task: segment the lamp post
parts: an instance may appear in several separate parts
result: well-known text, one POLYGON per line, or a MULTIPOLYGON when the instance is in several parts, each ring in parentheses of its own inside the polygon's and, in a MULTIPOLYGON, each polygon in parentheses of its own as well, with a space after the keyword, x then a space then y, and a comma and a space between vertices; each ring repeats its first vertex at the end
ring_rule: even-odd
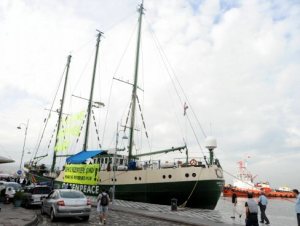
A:
MULTIPOLYGON (((118 144, 119 136, 119 123, 117 123, 116 142, 115 150, 114 154, 113 163, 113 184, 112 199, 112 204, 116 203, 115 202, 115 183, 116 177, 115 173, 116 169, 116 157, 118 144)), ((122 138, 123 139, 128 139, 127 136, 124 135, 122 138)))
POLYGON ((25 127, 25 133, 23 147, 22 152, 20 165, 19 170, 23 169, 22 168, 22 164, 24 155, 26 140, 28 127, 29 122, 29 118, 27 121, 27 124, 23 123, 22 123, 16 128, 18 129, 22 129, 22 127, 20 126, 24 125, 25 127))

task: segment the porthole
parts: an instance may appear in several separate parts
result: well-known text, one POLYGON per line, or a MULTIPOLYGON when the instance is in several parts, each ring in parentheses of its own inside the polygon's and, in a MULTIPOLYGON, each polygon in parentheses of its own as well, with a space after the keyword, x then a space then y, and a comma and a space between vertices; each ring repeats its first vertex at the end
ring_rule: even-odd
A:
POLYGON ((168 175, 169 179, 173 178, 172 177, 172 175, 168 175))
POLYGON ((193 173, 192 176, 195 177, 196 177, 196 173, 193 173))
POLYGON ((133 178, 136 180, 137 180, 137 177, 133 178))
POLYGON ((141 180, 141 177, 139 177, 139 180, 141 180))
POLYGON ((165 175, 162 176, 164 180, 166 177, 165 175))
POLYGON ((187 173, 186 172, 185 177, 189 177, 189 174, 187 173))

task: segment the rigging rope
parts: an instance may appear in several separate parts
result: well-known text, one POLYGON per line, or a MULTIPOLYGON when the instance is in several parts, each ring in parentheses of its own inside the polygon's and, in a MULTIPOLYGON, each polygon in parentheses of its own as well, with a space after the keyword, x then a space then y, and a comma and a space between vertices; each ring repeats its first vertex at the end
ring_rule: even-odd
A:
POLYGON ((45 118, 44 121, 45 124, 43 130, 42 134, 36 148, 36 152, 35 153, 34 158, 36 158, 36 156, 39 150, 41 142, 43 138, 48 122, 51 115, 51 112, 53 108, 54 104, 55 101, 58 93, 59 88, 61 84, 67 67, 67 63, 66 66, 65 66, 59 82, 59 85, 58 86, 53 100, 52 103, 51 107, 49 111, 48 117, 45 118))
POLYGON ((86 113, 83 120, 82 119, 82 124, 77 138, 76 141, 76 145, 78 143, 81 133, 83 130, 83 126, 84 128, 85 121, 87 117, 87 113, 86 113))
POLYGON ((52 140, 55 134, 57 126, 57 122, 55 125, 55 128, 54 128, 49 142, 47 147, 49 151, 50 146, 52 142, 52 140))
MULTIPOLYGON (((174 70, 171 65, 171 64, 168 60, 168 59, 157 38, 153 30, 151 30, 151 34, 153 35, 153 38, 157 47, 161 52, 161 56, 164 63, 165 64, 165 60, 167 64, 166 65, 168 65, 172 73, 174 78, 176 79, 177 83, 180 88, 192 111, 193 115, 195 118, 199 126, 204 137, 206 138, 207 136, 202 126, 201 125, 200 121, 199 121, 197 116, 194 111, 191 104, 190 103, 189 99, 185 93, 183 88, 182 87, 180 82, 174 70)), ((177 94, 179 96, 177 91, 176 88, 175 84, 174 84, 169 72, 168 68, 167 71, 173 84, 177 94)), ((182 105, 183 103, 181 100, 181 98, 179 98, 181 102, 182 105)))
POLYGON ((128 113, 126 119, 124 129, 123 131, 125 134, 127 127, 128 129, 127 124, 129 120, 130 112, 132 104, 132 102, 131 100, 129 107, 128 113))
POLYGON ((77 54, 79 52, 89 44, 93 42, 94 42, 94 38, 91 38, 91 39, 80 46, 76 49, 75 50, 71 50, 72 55, 77 54))
MULTIPOLYGON (((111 100, 112 90, 114 80, 113 78, 111 84, 110 89, 108 101, 106 114, 104 124, 103 131, 102 142, 104 142, 106 131, 107 120, 109 112, 111 100)), ((127 50, 132 39, 134 34, 135 29, 136 30, 138 23, 136 23, 133 30, 127 43, 127 45, 125 49, 122 54, 117 66, 116 71, 115 69, 114 75, 116 74, 119 69, 119 68, 127 50)))
POLYGON ((187 118, 193 133, 197 142, 198 146, 199 146, 201 151, 204 157, 204 154, 202 146, 201 146, 195 131, 193 126, 192 125, 189 117, 187 113, 186 116, 187 118))
POLYGON ((105 116, 104 125, 103 129, 102 142, 104 142, 105 133, 107 121, 109 111, 111 98, 112 90, 112 88, 114 80, 113 78, 111 84, 110 88, 108 101, 106 114, 105 116))
MULTIPOLYGON (((141 54, 141 67, 142 73, 141 71, 142 76, 143 90, 144 91, 145 86, 144 82, 145 84, 144 73, 145 75, 144 70, 144 62, 143 45, 143 40, 141 40, 141 50, 140 48, 141 54)), ((144 126, 147 140, 147 142, 151 153, 152 150, 152 147, 150 143, 149 137, 148 136, 148 132, 147 132, 145 124, 144 119, 141 108, 140 103, 137 95, 137 100, 139 105, 141 116, 144 126)), ((144 108, 144 96, 145 96, 143 91, 143 110, 144 108)), ((141 146, 143 145, 142 140, 141 138, 141 146)), ((150 159, 152 159, 152 155, 150 155, 150 159)))
MULTIPOLYGON (((169 68, 167 62, 168 64, 167 58, 162 49, 153 31, 151 31, 151 33, 153 37, 154 42, 158 50, 158 51, 163 63, 165 66, 167 73, 168 74, 174 88, 177 96, 182 106, 184 102, 183 101, 179 94, 178 89, 177 91, 176 85, 171 75, 170 70, 171 69, 173 73, 173 75, 176 79, 176 76, 170 64, 169 63, 169 68)), ((194 135, 198 145, 199 146, 202 153, 204 156, 203 150, 201 146, 197 136, 194 128, 193 127, 190 119, 187 114, 187 118, 189 122, 189 123, 194 135)), ((186 95, 184 93, 183 89, 180 91, 182 91, 186 99, 186 95)), ((177 84, 178 82, 180 86, 181 88, 181 86, 179 82, 177 79, 177 84)), ((202 127, 200 127, 203 133, 202 127)), ((204 133, 205 137, 207 136, 204 133)))
POLYGON ((73 94, 77 88, 78 85, 84 73, 85 72, 88 65, 92 58, 93 54, 92 52, 89 57, 84 66, 83 70, 82 70, 76 83, 72 92, 73 94))
POLYGON ((138 96, 136 96, 137 101, 139 109, 141 116, 142 121, 144 129, 145 129, 145 134, 148 139, 148 135, 145 123, 142 111, 138 96))
POLYGON ((145 135, 147 139, 148 144, 151 151, 151 146, 149 140, 148 133, 146 127, 144 118, 141 107, 138 96, 136 96, 136 97, 138 104, 139 109, 141 116, 142 121, 144 129, 145 129, 145 135))
POLYGON ((188 201, 194 192, 196 188, 198 183, 203 170, 201 167, 201 170, 199 174, 196 182, 191 192, 186 200, 187 201, 185 201, 180 205, 178 206, 181 208, 185 207, 188 201))
POLYGON ((110 30, 120 24, 125 22, 127 20, 136 15, 136 11, 135 10, 129 13, 120 20, 117 22, 111 25, 108 29, 103 29, 107 32, 104 32, 107 34, 110 30))
POLYGON ((96 132, 98 143, 100 150, 101 148, 101 144, 99 136, 99 133, 97 127, 95 116, 93 109, 90 111, 92 112, 92 116, 94 121, 94 124, 96 132))

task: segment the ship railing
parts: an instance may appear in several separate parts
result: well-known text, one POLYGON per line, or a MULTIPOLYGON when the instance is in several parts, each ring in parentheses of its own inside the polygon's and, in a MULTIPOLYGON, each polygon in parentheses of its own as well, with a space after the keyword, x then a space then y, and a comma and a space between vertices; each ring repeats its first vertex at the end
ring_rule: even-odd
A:
POLYGON ((170 161, 166 160, 165 161, 159 160, 142 161, 138 161, 136 165, 136 168, 141 170, 142 169, 155 169, 172 168, 189 167, 193 166, 194 167, 201 167, 205 168, 206 167, 206 163, 204 158, 198 157, 193 157, 188 159, 184 158, 174 158, 174 159, 170 161))

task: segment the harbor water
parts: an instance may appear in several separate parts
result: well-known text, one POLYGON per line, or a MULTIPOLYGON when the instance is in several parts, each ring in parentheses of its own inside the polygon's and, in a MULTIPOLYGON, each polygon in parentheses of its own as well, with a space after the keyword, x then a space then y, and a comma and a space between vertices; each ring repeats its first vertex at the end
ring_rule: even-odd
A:
MULTIPOLYGON (((295 211, 295 199, 289 199, 269 198, 267 207, 266 212, 267 217, 270 221, 270 226, 297 226, 297 223, 295 211)), ((245 203, 247 200, 247 198, 238 198, 238 204, 237 208, 238 212, 242 213, 242 217, 240 219, 237 215, 235 219, 231 219, 230 216, 232 216, 232 205, 230 197, 221 197, 214 211, 218 212, 222 216, 223 221, 227 222, 238 223, 245 225, 245 203)), ((260 212, 259 214, 259 222, 260 220, 260 212)), ((257 201, 259 199, 253 198, 257 201)), ((260 223, 259 223, 259 225, 265 225, 260 223)))

